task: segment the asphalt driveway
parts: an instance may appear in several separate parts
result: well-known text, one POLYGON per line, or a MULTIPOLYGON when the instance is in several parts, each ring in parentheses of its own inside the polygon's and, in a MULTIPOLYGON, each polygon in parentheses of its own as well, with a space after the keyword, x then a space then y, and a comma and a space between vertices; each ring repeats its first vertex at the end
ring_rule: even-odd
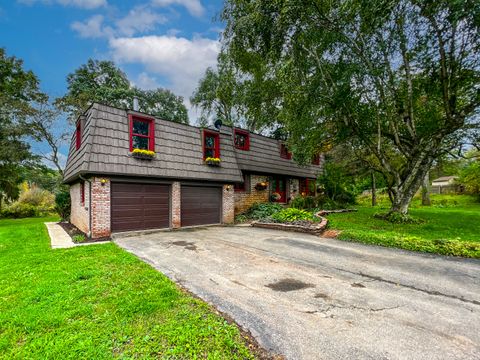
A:
POLYGON ((425 255, 316 237, 307 235, 246 227, 209 227, 115 239, 117 244, 144 260, 175 281, 235 319, 243 327, 249 330, 264 348, 292 359, 480 359, 480 261, 425 255))

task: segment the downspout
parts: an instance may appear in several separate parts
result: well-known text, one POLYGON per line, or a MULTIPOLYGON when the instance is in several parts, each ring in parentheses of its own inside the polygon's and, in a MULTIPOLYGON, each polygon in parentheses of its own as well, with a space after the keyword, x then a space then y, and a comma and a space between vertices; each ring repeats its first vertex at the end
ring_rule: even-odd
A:
POLYGON ((92 232, 91 228, 92 220, 92 210, 91 212, 92 206, 92 202, 91 204, 92 196, 92 186, 91 181, 85 178, 81 175, 79 175, 79 178, 83 181, 88 183, 89 185, 89 202, 88 207, 89 217, 88 215, 89 223, 89 231, 87 235, 90 237, 91 237, 92 232))

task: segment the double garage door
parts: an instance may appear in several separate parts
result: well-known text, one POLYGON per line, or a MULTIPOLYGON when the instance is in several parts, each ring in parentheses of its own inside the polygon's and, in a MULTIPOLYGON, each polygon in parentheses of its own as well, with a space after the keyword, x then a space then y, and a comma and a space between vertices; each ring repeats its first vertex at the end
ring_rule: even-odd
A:
MULTIPOLYGON (((111 231, 114 232, 149 229, 166 228, 170 227, 171 199, 170 184, 148 184, 111 182, 111 231)), ((221 213, 222 195, 220 187, 211 187, 185 185, 181 186, 181 226, 216 224, 221 222, 221 213)))

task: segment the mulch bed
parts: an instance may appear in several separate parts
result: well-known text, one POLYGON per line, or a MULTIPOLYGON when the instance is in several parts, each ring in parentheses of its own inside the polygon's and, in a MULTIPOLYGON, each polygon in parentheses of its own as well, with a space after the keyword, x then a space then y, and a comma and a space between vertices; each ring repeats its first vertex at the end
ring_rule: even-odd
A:
POLYGON ((110 237, 106 237, 98 238, 93 239, 86 234, 80 230, 74 225, 68 222, 61 222, 57 223, 67 232, 72 239, 72 242, 81 244, 86 243, 91 243, 103 241, 110 241, 111 239, 110 237), (84 236, 85 240, 81 242, 75 241, 74 238, 75 235, 80 235, 84 236))

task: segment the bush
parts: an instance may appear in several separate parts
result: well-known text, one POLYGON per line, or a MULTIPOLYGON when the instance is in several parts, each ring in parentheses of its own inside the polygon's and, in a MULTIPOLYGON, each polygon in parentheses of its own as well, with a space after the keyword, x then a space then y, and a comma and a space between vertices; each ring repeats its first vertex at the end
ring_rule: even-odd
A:
POLYGON ((38 208, 39 212, 44 213, 52 212, 55 206, 54 195, 50 192, 46 190, 40 188, 35 185, 30 186, 26 183, 21 184, 21 192, 19 198, 16 202, 34 206, 34 207, 38 208))
POLYGON ((68 190, 62 190, 56 194, 55 199, 56 206, 55 209, 63 221, 64 220, 69 220, 71 208, 71 203, 70 194, 68 190))
POLYGON ((317 206, 317 202, 315 197, 311 196, 297 196, 291 201, 290 206, 294 208, 301 209, 306 209, 310 210, 316 208, 317 206))
POLYGON ((86 236, 82 234, 76 234, 78 235, 73 235, 73 237, 72 238, 75 243, 81 243, 86 241, 86 236))
POLYGON ((264 219, 269 217, 275 213, 283 209, 283 208, 280 204, 276 203, 256 203, 252 205, 252 206, 245 214, 248 218, 256 220, 264 219))
POLYGON ((2 217, 11 218, 18 218, 35 217, 40 215, 40 211, 36 206, 29 204, 19 202, 15 202, 2 211, 2 217))
POLYGON ((281 211, 274 213, 271 217, 272 220, 279 222, 289 222, 305 220, 314 222, 315 218, 312 213, 305 210, 295 208, 291 208, 283 209, 281 211))

